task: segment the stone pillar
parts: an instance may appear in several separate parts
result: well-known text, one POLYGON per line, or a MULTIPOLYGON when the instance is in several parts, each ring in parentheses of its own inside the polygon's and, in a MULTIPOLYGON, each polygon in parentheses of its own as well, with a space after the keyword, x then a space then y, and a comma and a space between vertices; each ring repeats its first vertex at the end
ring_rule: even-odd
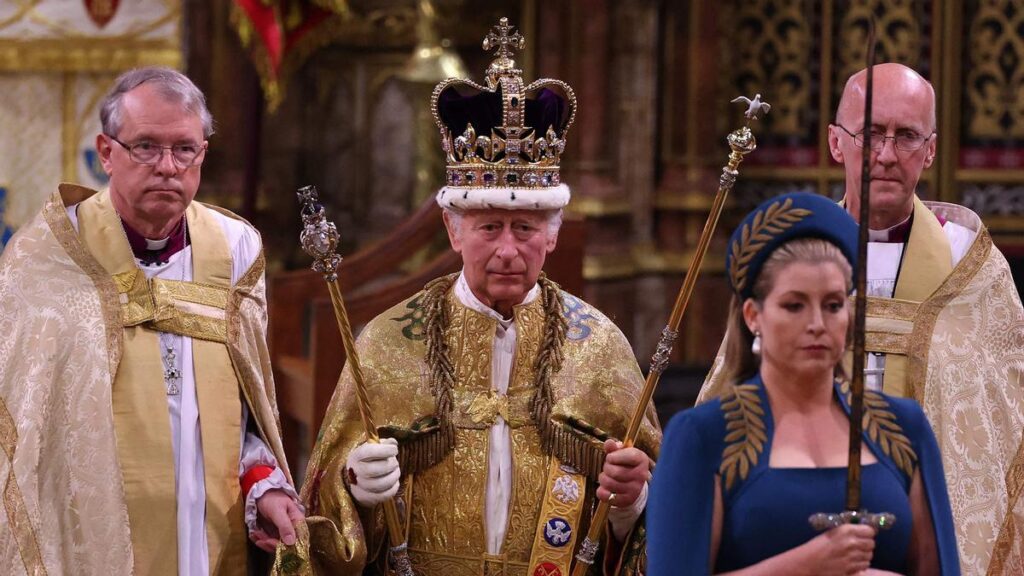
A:
MULTIPOLYGON (((718 187, 718 178, 728 150, 721 135, 729 129, 719 118, 734 118, 727 111, 727 95, 721 92, 722 62, 718 48, 722 40, 718 22, 720 6, 710 3, 693 1, 668 4, 665 15, 664 75, 662 128, 665 132, 659 159, 662 173, 656 196, 657 221, 655 236, 662 267, 663 295, 659 303, 652 298, 651 309, 660 304, 662 318, 668 318, 684 276, 691 267, 694 252, 718 187)), ((730 290, 724 279, 724 243, 731 230, 729 222, 719 222, 711 247, 705 256, 694 292, 680 328, 680 336, 672 355, 673 364, 710 364, 725 330, 730 290)))
POLYGON ((633 307, 629 321, 632 325, 632 344, 642 365, 646 365, 657 342, 658 335, 667 318, 658 304, 663 299, 664 287, 659 278, 647 276, 638 257, 653 250, 655 183, 658 104, 658 86, 659 2, 652 0, 623 0, 615 3, 614 28, 611 39, 614 44, 613 74, 615 102, 613 117, 619 184, 629 202, 631 231, 619 238, 629 238, 631 246, 621 247, 631 251, 635 269, 641 277, 630 282, 633 307))

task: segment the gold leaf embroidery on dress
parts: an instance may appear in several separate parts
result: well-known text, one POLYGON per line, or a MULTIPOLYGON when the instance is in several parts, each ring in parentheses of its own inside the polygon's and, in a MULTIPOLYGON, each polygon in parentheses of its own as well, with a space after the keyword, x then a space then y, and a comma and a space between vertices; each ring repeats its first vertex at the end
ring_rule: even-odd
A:
MULTIPOLYGON (((914 475, 917 459, 916 455, 909 440, 905 435, 886 399, 880 392, 865 390, 864 395, 864 404, 863 428, 870 440, 878 445, 886 456, 893 460, 897 467, 911 479, 914 475)), ((851 401, 851 393, 848 381, 841 386, 841 391, 845 396, 848 406, 851 401)))
POLYGON ((731 489, 737 479, 743 480, 757 463, 767 439, 764 417, 757 384, 734 385, 729 393, 721 399, 721 408, 727 422, 726 428, 725 447, 719 471, 724 480, 726 490, 731 489))
POLYGON ((799 208, 792 208, 792 199, 788 199, 783 202, 774 202, 766 208, 755 213, 753 220, 741 228, 741 238, 732 244, 731 251, 730 276, 737 291, 742 291, 746 284, 749 262, 765 244, 769 242, 777 235, 812 214, 810 210, 799 208))
POLYGON ((902 427, 897 423, 895 414, 891 411, 887 400, 880 393, 873 391, 865 391, 864 398, 864 428, 867 432, 870 439, 878 444, 886 455, 890 457, 902 471, 912 478, 914 473, 917 457, 907 437, 903 434, 902 427))

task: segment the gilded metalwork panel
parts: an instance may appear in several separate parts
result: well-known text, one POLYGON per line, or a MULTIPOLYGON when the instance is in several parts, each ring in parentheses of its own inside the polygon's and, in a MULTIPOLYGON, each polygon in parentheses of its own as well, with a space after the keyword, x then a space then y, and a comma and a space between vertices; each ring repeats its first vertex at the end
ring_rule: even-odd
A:
POLYGON ((732 43, 734 87, 741 94, 763 93, 772 102, 773 110, 765 119, 765 137, 769 139, 773 136, 806 144, 813 143, 817 107, 814 93, 816 68, 813 64, 815 37, 814 16, 817 12, 817 2, 806 0, 760 0, 738 2, 734 7, 735 30, 732 43))
POLYGON ((967 184, 962 189, 962 204, 982 216, 992 215, 1005 216, 1024 216, 1024 183, 1021 184, 967 184))
POLYGON ((1024 37, 1021 32, 1024 27, 1024 5, 1018 0, 988 0, 983 2, 971 2, 968 8, 969 25, 965 45, 964 70, 965 136, 968 142, 976 143, 980 140, 998 139, 1003 148, 1010 148, 1024 138, 1024 37))
POLYGON ((898 62, 910 66, 927 78, 931 77, 930 39, 931 27, 932 1, 910 0, 856 0, 847 2, 835 2, 836 12, 834 21, 836 41, 833 68, 833 105, 832 114, 848 78, 865 67, 869 19, 875 18, 877 34, 876 62, 898 62))
POLYGON ((762 203, 781 194, 796 192, 817 193, 817 185, 812 182, 786 180, 788 181, 768 182, 761 180, 740 178, 735 185, 733 197, 734 205, 731 209, 737 216, 741 217, 762 203))

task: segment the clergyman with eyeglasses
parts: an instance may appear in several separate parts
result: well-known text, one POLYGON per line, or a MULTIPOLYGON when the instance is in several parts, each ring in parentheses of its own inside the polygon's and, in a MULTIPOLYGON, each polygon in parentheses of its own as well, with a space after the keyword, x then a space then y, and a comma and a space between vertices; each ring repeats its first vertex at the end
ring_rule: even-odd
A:
MULTIPOLYGON (((922 200, 916 192, 923 171, 931 165, 936 155, 936 104, 933 86, 915 71, 901 64, 890 63, 874 66, 872 126, 864 126, 866 69, 854 74, 845 85, 833 125, 829 126, 829 147, 833 158, 844 166, 846 207, 856 220, 859 214, 863 153, 870 153, 870 212, 867 278, 868 306, 865 382, 869 388, 920 401, 939 441, 955 523, 963 574, 1024 574, 1024 489, 1024 442, 1024 312, 1007 263, 976 213, 956 204, 922 200), (865 131, 871 131, 870 151, 863 149, 865 131)), ((722 375, 723 347, 697 402, 719 395, 724 383, 722 375)))
POLYGON ((62 183, 34 220, 15 235, 0 260, 0 421, 6 514, 0 514, 0 570, 3 574, 244 574, 257 554, 247 541, 266 551, 295 541, 295 522, 304 517, 283 454, 267 352, 264 263, 259 233, 232 213, 194 201, 214 124, 201 91, 183 74, 166 68, 141 68, 121 75, 99 107, 102 131, 95 140, 110 187, 100 192, 62 183))

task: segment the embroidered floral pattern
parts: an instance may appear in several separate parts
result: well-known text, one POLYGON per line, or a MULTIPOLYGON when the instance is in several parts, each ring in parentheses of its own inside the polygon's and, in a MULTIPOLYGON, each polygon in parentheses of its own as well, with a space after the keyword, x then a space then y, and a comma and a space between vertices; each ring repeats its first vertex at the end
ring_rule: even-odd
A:
POLYGON ((591 326, 587 324, 587 320, 596 320, 595 316, 589 313, 587 305, 577 298, 565 292, 562 292, 562 306, 564 314, 568 323, 568 330, 566 334, 566 338, 573 341, 579 341, 584 340, 589 337, 592 331, 591 326))
POLYGON ((415 341, 426 339, 425 324, 426 313, 423 304, 423 293, 421 293, 405 305, 409 312, 403 316, 392 318, 393 321, 405 323, 402 328, 402 333, 407 339, 415 341))

